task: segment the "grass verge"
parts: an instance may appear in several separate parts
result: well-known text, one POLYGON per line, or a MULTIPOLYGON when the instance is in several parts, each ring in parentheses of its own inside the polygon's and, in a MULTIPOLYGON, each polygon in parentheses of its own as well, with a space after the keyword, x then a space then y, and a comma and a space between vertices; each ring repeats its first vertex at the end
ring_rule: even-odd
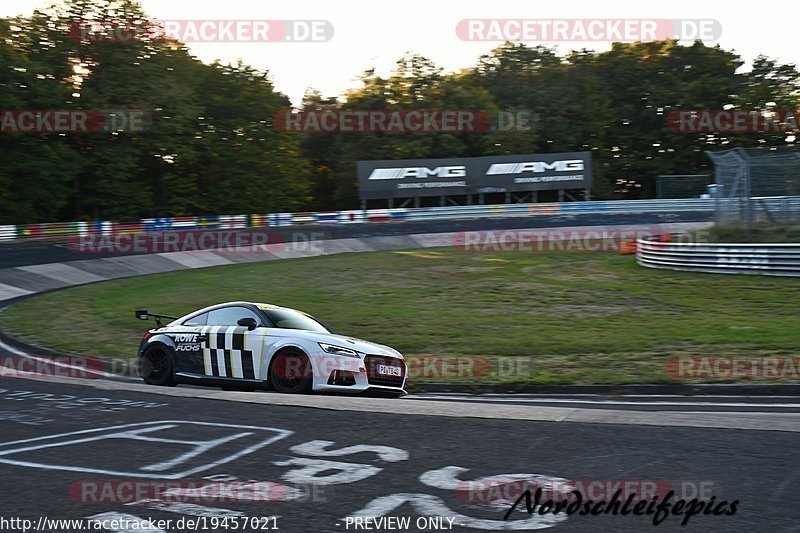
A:
POLYGON ((800 320, 797 307, 800 279, 673 272, 638 267, 633 257, 601 253, 523 254, 482 254, 436 248, 432 250, 348 254, 235 265, 117 280, 59 291, 23 301, 0 314, 0 326, 23 339, 61 351, 105 357, 131 358, 147 325, 134 318, 133 309, 144 308, 177 316, 210 304, 234 300, 262 301, 293 307, 311 313, 343 333, 390 345, 410 356, 484 356, 494 370, 482 379, 542 383, 658 383, 671 381, 664 368, 672 355, 735 355, 796 354, 800 345, 800 320))

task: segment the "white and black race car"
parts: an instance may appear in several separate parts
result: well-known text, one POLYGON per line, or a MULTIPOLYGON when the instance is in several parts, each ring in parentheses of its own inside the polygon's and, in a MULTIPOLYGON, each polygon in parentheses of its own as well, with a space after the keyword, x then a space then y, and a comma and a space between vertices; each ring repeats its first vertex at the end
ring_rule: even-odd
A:
POLYGON ((403 396, 407 375, 407 365, 402 355, 390 347, 333 333, 329 328, 306 313, 292 309, 268 304, 245 302, 230 302, 204 308, 180 317, 149 313, 145 310, 136 310, 136 317, 143 320, 154 317, 158 327, 147 332, 141 341, 138 352, 141 374, 146 384, 171 386, 181 382, 206 384, 233 390, 265 388, 284 393, 303 393, 313 391, 334 391, 352 393, 372 392, 390 396, 403 396), (161 319, 173 319, 165 326, 161 319))

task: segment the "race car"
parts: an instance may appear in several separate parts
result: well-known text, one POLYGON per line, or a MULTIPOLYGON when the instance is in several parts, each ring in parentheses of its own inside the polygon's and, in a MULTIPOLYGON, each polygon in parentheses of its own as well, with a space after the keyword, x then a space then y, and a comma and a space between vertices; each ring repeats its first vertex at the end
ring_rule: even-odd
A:
POLYGON ((281 393, 333 392, 368 393, 396 397, 404 395, 408 370, 403 355, 390 347, 334 333, 324 324, 304 312, 276 305, 238 301, 213 305, 180 317, 151 313, 146 310, 136 310, 136 317, 142 320, 155 319, 157 327, 148 331, 141 340, 138 352, 139 370, 146 384, 172 386, 178 383, 189 383, 219 386, 227 390, 271 389, 281 393), (173 320, 164 326, 162 319, 173 320))

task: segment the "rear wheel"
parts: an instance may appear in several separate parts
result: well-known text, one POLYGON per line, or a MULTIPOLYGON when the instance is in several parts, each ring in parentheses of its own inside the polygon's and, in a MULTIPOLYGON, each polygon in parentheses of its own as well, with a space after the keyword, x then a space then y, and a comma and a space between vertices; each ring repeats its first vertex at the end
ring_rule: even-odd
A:
POLYGON ((309 359, 304 353, 294 350, 286 350, 275 355, 271 364, 269 376, 270 382, 274 390, 281 393, 296 394, 308 393, 311 389, 312 381, 312 368, 309 359))
POLYGON ((143 380, 148 384, 162 386, 175 386, 174 371, 174 361, 172 353, 170 349, 160 344, 148 347, 144 352, 141 359, 140 370, 143 380))

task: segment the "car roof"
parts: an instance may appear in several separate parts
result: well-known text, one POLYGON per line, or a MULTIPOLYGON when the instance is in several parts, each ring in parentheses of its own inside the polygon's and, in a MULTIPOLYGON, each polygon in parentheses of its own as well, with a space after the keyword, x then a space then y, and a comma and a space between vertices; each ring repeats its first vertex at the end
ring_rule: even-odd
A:
POLYGON ((267 303, 243 301, 231 301, 211 305, 200 309, 195 310, 180 317, 176 321, 183 320, 187 318, 205 313, 217 309, 225 307, 238 305, 241 306, 253 306, 262 311, 279 310, 284 310, 295 311, 304 314, 304 312, 290 308, 267 303))
POLYGON ((211 310, 216 308, 237 305, 247 305, 254 306, 259 309, 264 311, 275 310, 286 310, 302 312, 300 311, 286 307, 268 303, 257 302, 241 301, 232 301, 230 302, 226 302, 213 305, 204 309, 211 310))
POLYGON ((258 308, 258 309, 266 311, 273 310, 287 310, 301 312, 302 314, 302 311, 282 306, 266 303, 261 303, 254 302, 250 303, 258 308))

